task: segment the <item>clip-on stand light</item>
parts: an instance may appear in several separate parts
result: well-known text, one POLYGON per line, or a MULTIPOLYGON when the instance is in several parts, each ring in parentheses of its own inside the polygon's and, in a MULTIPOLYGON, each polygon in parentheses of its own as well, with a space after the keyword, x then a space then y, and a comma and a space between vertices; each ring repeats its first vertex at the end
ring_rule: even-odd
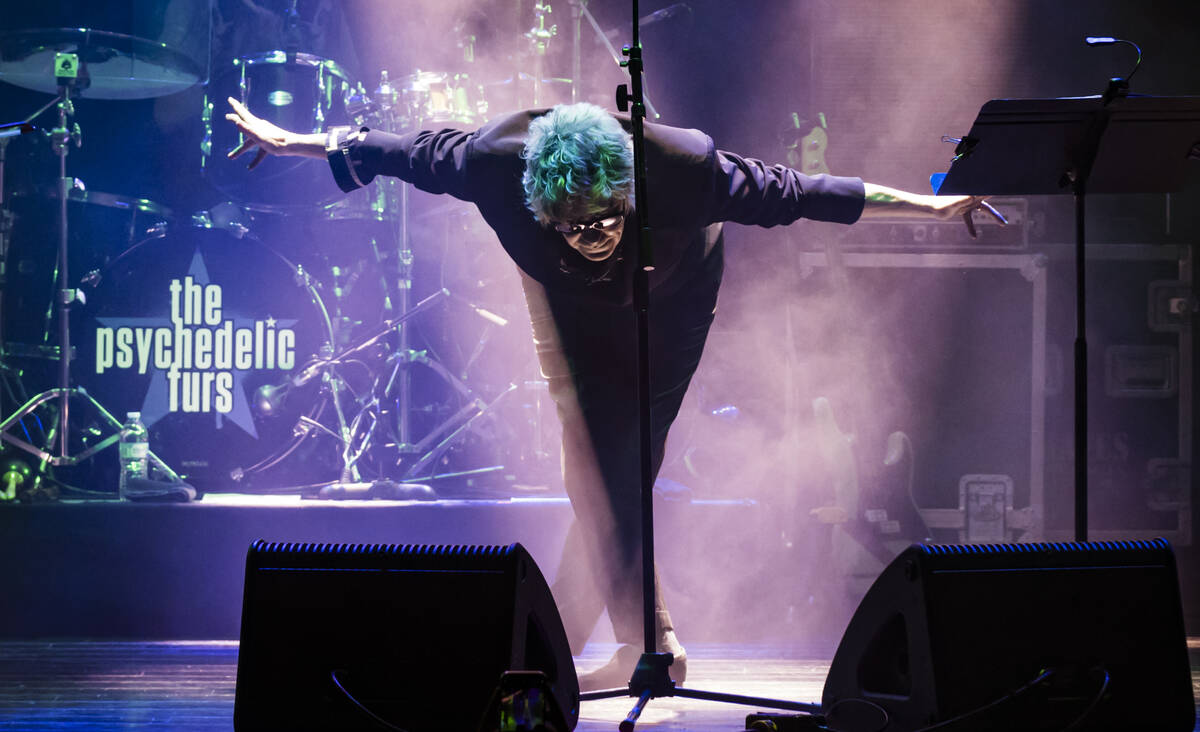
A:
POLYGON ((650 220, 644 153, 644 121, 646 109, 643 85, 643 63, 639 35, 639 15, 638 0, 632 0, 633 31, 631 44, 621 49, 627 60, 620 62, 628 71, 632 89, 623 83, 617 87, 616 98, 618 109, 630 112, 634 159, 635 193, 639 224, 639 242, 634 279, 633 301, 636 309, 638 361, 637 392, 639 402, 643 621, 645 647, 627 687, 580 693, 580 701, 632 696, 638 700, 619 727, 620 732, 631 732, 647 703, 653 698, 674 696, 819 714, 821 705, 690 689, 678 686, 670 678, 668 668, 674 660, 672 654, 656 652, 655 612, 652 432, 651 410, 649 344, 649 272, 654 269, 653 244, 650 220))

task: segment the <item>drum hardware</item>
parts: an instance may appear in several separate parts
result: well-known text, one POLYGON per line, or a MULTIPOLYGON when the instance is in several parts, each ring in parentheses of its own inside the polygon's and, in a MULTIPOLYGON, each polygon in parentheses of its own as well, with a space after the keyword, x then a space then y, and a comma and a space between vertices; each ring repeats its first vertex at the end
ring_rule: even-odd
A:
MULTIPOLYGON (((573 19, 576 15, 586 21, 593 30, 596 38, 606 49, 614 62, 624 70, 627 62, 624 56, 612 44, 608 34, 599 24, 587 7, 587 0, 568 0, 572 7, 572 13, 573 19)), ((582 40, 578 27, 579 23, 575 22, 576 29, 573 33, 573 66, 577 88, 582 62, 582 40)), ((650 118, 656 119, 660 117, 648 95, 643 92, 645 106, 650 118)), ((577 94, 573 88, 572 101, 578 101, 577 94)))
MULTIPOLYGON (((396 249, 391 251, 374 238, 370 244, 376 268, 384 275, 383 306, 396 332, 393 351, 388 355, 372 389, 373 396, 351 421, 351 438, 343 441, 347 466, 370 454, 386 474, 399 467, 401 481, 434 481, 460 475, 478 475, 505 470, 503 465, 436 474, 437 461, 507 400, 516 387, 510 384, 489 401, 478 397, 466 382, 468 369, 481 357, 489 335, 481 336, 457 374, 451 372, 433 353, 413 348, 411 324, 399 325, 408 319, 415 275, 409 187, 398 180, 375 180, 383 210, 393 212, 383 218, 394 223, 396 249), (448 389, 458 403, 443 411, 426 409, 414 401, 414 370, 425 371, 448 389)), ((395 83, 385 71, 371 96, 359 89, 352 95, 356 122, 392 132, 432 122, 469 121, 471 107, 462 105, 461 77, 420 71, 395 83), (451 84, 461 85, 456 96, 451 84)), ((507 318, 448 289, 444 285, 435 296, 444 297, 468 309, 496 327, 506 326, 507 318)))
MULTIPOLYGON (((386 209, 397 213, 393 219, 397 224, 395 236, 399 269, 394 289, 384 282, 385 312, 396 316, 390 319, 388 330, 395 330, 397 337, 397 353, 408 359, 413 352, 410 346, 410 328, 404 325, 418 306, 410 307, 413 278, 414 255, 410 235, 410 187, 402 182, 390 179, 377 182, 386 209)), ((396 385, 397 403, 396 439, 401 453, 409 449, 411 437, 411 377, 406 369, 393 367, 387 383, 396 385)), ((383 131, 396 132, 405 119, 401 114, 401 92, 391 85, 387 69, 381 71, 380 82, 373 95, 377 108, 377 124, 383 131)), ((383 271, 384 257, 373 241, 372 250, 376 259, 376 265, 383 271)), ((418 119, 415 124, 420 125, 422 120, 418 119)))
MULTIPOLYGON (((110 260, 94 281, 82 324, 93 337, 80 339, 80 363, 85 365, 82 381, 91 392, 127 409, 141 409, 156 450, 187 474, 188 482, 202 490, 228 490, 231 482, 258 491, 293 481, 277 469, 288 458, 314 455, 292 434, 297 414, 320 420, 331 416, 329 398, 304 403, 294 398, 281 410, 284 395, 259 387, 278 382, 281 372, 298 378, 308 363, 327 357, 326 346, 334 337, 334 326, 321 298, 322 285, 306 267, 283 255, 260 238, 243 208, 226 202, 191 215, 190 226, 176 227, 165 236, 146 238, 110 260), (274 401, 263 409, 264 394, 274 401)), ((303 462, 296 474, 312 475, 315 464, 303 462)))
MULTIPOLYGON (((414 476, 424 473, 517 387, 511 384, 489 402, 477 397, 468 385, 425 351, 395 349, 385 358, 385 372, 377 373, 369 394, 358 398, 346 385, 339 368, 367 358, 367 354, 393 333, 404 331, 403 324, 447 299, 463 303, 491 322, 506 322, 503 318, 442 288, 409 308, 403 314, 382 323, 353 346, 316 358, 284 381, 259 387, 254 397, 255 408, 262 414, 276 413, 292 392, 320 379, 325 395, 320 401, 336 408, 336 426, 328 426, 314 413, 300 416, 292 432, 297 442, 320 434, 335 440, 340 449, 340 480, 322 489, 320 496, 325 498, 366 497, 432 497, 427 488, 413 483, 414 476), (414 364, 430 370, 452 389, 464 404, 430 428, 415 442, 408 443, 397 441, 399 420, 386 406, 397 401, 404 378, 414 364), (391 471, 384 464, 402 468, 398 484, 390 484, 387 491, 372 490, 369 496, 358 495, 365 491, 360 462, 371 455, 384 476, 391 471)), ((505 466, 492 466, 467 472, 480 474, 503 470, 505 466)), ((295 443, 286 447, 280 459, 295 449, 295 443)), ((413 404, 407 401, 409 413, 404 416, 412 417, 413 404)), ((430 481, 449 476, 431 475, 430 481)))
POLYGON ((201 173, 212 186, 252 211, 294 213, 337 202, 343 195, 321 161, 303 158, 271 156, 251 171, 239 161, 229 160, 225 154, 242 143, 242 134, 232 125, 213 125, 214 99, 221 102, 228 97, 237 98, 256 115, 287 129, 296 131, 321 132, 328 127, 350 124, 349 104, 356 96, 356 87, 347 71, 335 61, 308 53, 276 50, 266 53, 235 58, 230 65, 214 73, 203 100, 201 111, 204 132, 201 144, 201 173))
POLYGON ((542 0, 536 0, 533 9, 535 17, 535 25, 525 35, 531 45, 534 62, 533 95, 532 106, 537 107, 542 104, 542 87, 544 72, 544 62, 550 40, 557 35, 557 25, 546 27, 546 17, 552 13, 552 6, 542 0))
POLYGON ((32 477, 32 471, 25 462, 9 458, 0 468, 0 502, 17 500, 20 487, 32 477))
MULTIPOLYGON (((311 418, 301 418, 293 432, 302 439, 317 430, 337 440, 341 446, 341 467, 340 484, 357 484, 363 481, 357 464, 373 445, 376 431, 381 422, 378 399, 371 399, 363 403, 357 399, 359 409, 352 419, 347 421, 342 402, 347 389, 337 370, 338 366, 354 361, 393 332, 405 332, 404 323, 427 310, 450 293, 445 290, 440 290, 422 300, 396 317, 383 323, 358 343, 336 354, 317 359, 283 383, 259 388, 255 400, 261 409, 274 410, 291 389, 301 387, 319 377, 329 388, 329 401, 336 411, 338 431, 334 431, 311 418)), ((399 351, 389 359, 399 361, 408 351, 399 351)), ((388 380, 397 381, 398 370, 394 369, 388 380)))
MULTIPOLYGON (((429 123, 456 123, 470 125, 480 121, 487 115, 488 107, 480 86, 472 84, 469 74, 425 71, 419 70, 404 78, 397 90, 405 113, 402 118, 406 125, 416 128, 429 123)), ((382 84, 377 94, 392 90, 384 70, 382 84)))
MULTIPOLYGON (((415 480, 415 474, 422 472, 436 461, 482 417, 491 412, 502 399, 517 389, 517 384, 511 384, 490 402, 483 402, 477 399, 465 406, 442 425, 413 446, 412 453, 422 455, 404 472, 403 480, 415 480), (448 429, 454 422, 459 424, 439 442, 432 444, 441 430, 448 429)), ((503 468, 503 465, 485 469, 489 472, 503 468)), ((430 480, 436 480, 441 476, 431 476, 430 480)))
MULTIPOLYGON (((0 385, 6 397, 13 399, 15 405, 23 403, 28 399, 20 379, 20 371, 13 368, 6 363, 6 339, 4 329, 4 291, 7 281, 7 263, 13 223, 13 216, 7 205, 5 194, 4 175, 7 145, 10 138, 4 135, 0 140, 0 385)), ((0 128, 15 128, 19 131, 25 127, 33 128, 27 123, 18 123, 14 125, 4 125, 0 128)))
MULTIPOLYGON (((59 84, 52 73, 61 58, 70 57, 74 66, 72 96, 97 99, 127 100, 157 97, 185 90, 206 79, 208 49, 192 49, 192 56, 182 48, 162 40, 93 28, 63 27, 16 30, 0 34, 0 79, 19 87, 50 94, 59 94, 59 84)), ((209 34, 206 26, 202 33, 192 34, 188 40, 202 39, 206 45, 209 34)), ((197 3, 197 9, 206 16, 207 3, 197 3)), ((207 24, 208 17, 197 18, 207 24)))
MULTIPOLYGON (((79 59, 73 54, 59 54, 55 58, 57 97, 41 109, 38 115, 57 105, 58 118, 56 126, 48 133, 58 160, 59 183, 58 212, 58 295, 56 304, 59 317, 59 386, 34 396, 0 423, 0 438, 41 460, 39 475, 49 466, 75 465, 117 442, 122 423, 80 387, 71 387, 71 345, 69 312, 74 303, 81 300, 81 291, 71 288, 68 266, 68 203, 75 180, 66 175, 66 162, 70 143, 81 146, 81 136, 78 123, 70 124, 75 109, 72 99, 76 86, 79 59), (75 455, 70 454, 70 401, 72 397, 82 400, 104 419, 112 434, 75 455), (46 436, 49 451, 9 432, 28 415, 34 415, 41 405, 55 400, 59 405, 46 436), (58 439, 58 447, 54 451, 55 432, 58 439)), ((173 480, 181 482, 179 476, 150 452, 150 461, 173 480)), ((22 121, 31 124, 36 114, 22 121)))
MULTIPOLYGON (((548 106, 561 102, 576 101, 578 97, 577 81, 580 77, 581 70, 578 63, 573 64, 573 78, 547 77, 545 69, 545 60, 550 48, 550 43, 558 34, 557 25, 547 25, 547 17, 553 13, 552 6, 543 0, 536 0, 532 8, 534 14, 533 25, 523 35, 525 49, 518 54, 521 62, 500 78, 488 77, 487 83, 479 88, 484 101, 480 106, 487 112, 494 114, 515 112, 529 108, 548 106), (525 63, 532 65, 532 70, 523 69, 525 63)), ((474 36, 466 35, 466 41, 470 41, 474 36)), ((578 32, 578 22, 572 25, 578 32)), ((460 47, 465 42, 460 40, 460 47)))

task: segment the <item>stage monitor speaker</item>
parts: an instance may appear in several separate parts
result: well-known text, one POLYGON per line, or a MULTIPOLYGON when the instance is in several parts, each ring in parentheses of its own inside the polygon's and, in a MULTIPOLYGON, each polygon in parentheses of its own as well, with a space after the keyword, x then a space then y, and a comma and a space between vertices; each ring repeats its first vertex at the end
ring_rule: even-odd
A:
POLYGON ((479 729, 503 674, 511 670, 540 671, 548 678, 551 699, 541 700, 563 712, 554 728, 574 729, 578 719, 578 683, 563 626, 546 581, 523 546, 453 546, 293 544, 258 541, 251 545, 247 557, 233 726, 239 732, 389 729, 371 718, 372 713, 393 727, 413 732, 473 732, 479 729))
POLYGON ((962 730, 1087 731, 1192 732, 1195 722, 1195 710, 1175 559, 1166 539, 1150 541, 976 545, 913 545, 900 554, 877 578, 851 619, 832 662, 821 702, 832 729, 848 732, 909 732, 935 726, 939 732, 962 730))

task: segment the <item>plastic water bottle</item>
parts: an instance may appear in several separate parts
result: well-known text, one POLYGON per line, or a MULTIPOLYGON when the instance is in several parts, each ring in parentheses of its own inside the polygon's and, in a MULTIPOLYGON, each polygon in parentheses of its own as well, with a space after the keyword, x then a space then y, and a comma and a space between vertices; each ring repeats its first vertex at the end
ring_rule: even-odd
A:
POLYGON ((148 473, 149 434, 146 427, 141 420, 140 412, 128 412, 126 421, 122 427, 119 436, 120 469, 119 494, 123 499, 128 496, 130 478, 147 479, 148 473))

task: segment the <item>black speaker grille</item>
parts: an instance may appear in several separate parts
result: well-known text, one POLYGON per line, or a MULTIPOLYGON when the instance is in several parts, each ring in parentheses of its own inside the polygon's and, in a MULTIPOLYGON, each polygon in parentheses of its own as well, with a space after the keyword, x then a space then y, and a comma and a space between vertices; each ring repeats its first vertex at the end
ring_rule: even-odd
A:
POLYGON ((527 561, 528 553, 518 545, 442 545, 269 542, 259 540, 252 543, 247 554, 247 569, 264 568, 268 566, 317 569, 368 568, 383 570, 428 567, 444 570, 464 569, 468 568, 479 571, 506 571, 522 565, 527 561))
POLYGON ((475 557, 498 556, 508 556, 515 551, 515 545, 502 546, 498 545, 430 545, 403 544, 375 544, 272 542, 257 539, 250 547, 251 553, 266 554, 327 554, 331 553, 360 555, 369 554, 399 554, 409 556, 466 556, 475 557))
POLYGON ((1065 552, 1103 552, 1171 549, 1169 543, 1165 538, 1157 538, 1147 541, 1135 540, 1076 542, 1005 543, 1001 544, 914 544, 913 547, 928 555, 997 554, 1065 552))

